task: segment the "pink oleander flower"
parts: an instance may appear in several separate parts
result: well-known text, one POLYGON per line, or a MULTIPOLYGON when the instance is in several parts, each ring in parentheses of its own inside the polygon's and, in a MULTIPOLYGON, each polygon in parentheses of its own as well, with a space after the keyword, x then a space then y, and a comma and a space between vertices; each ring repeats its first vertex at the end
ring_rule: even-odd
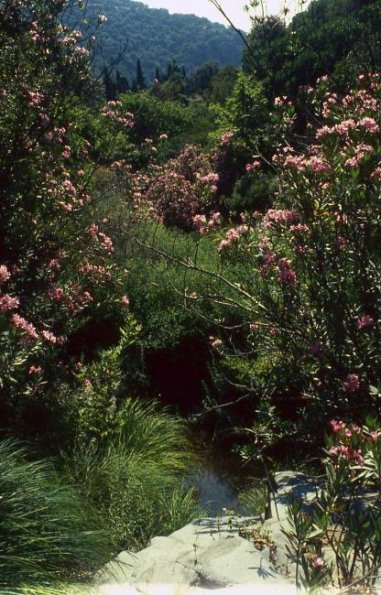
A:
POLYGON ((361 450, 357 450, 350 446, 345 445, 341 443, 337 445, 330 448, 328 452, 330 455, 339 457, 349 462, 354 463, 359 465, 363 465, 364 461, 363 456, 362 458, 361 450))
POLYGON ((208 221, 208 226, 210 227, 214 227, 220 225, 222 217, 220 212, 216 212, 212 213, 209 220, 208 221))
POLYGON ((350 131, 356 128, 357 124, 355 120, 353 119, 349 119, 341 122, 334 127, 334 131, 338 133, 341 136, 347 136, 350 131))
POLYGON ((365 128, 368 132, 373 133, 378 133, 380 130, 380 128, 376 121, 372 118, 368 117, 364 117, 358 122, 359 126, 361 126, 365 128))
POLYGON ((230 247, 231 244, 229 240, 228 240, 225 239, 220 242, 218 247, 218 251, 221 252, 225 250, 230 247))
POLYGON ((321 557, 317 556, 312 557, 310 560, 311 567, 316 569, 321 568, 325 565, 325 561, 321 557))
POLYGON ((40 106, 44 98, 44 96, 41 92, 37 91, 29 91, 28 94, 29 104, 28 102, 29 107, 36 107, 40 106))
POLYGON ((368 315, 364 315, 357 318, 357 325, 359 329, 368 328, 373 326, 375 321, 374 321, 373 317, 372 317, 368 315))
POLYGON ((226 132, 222 134, 220 138, 222 144, 228 144, 233 137, 235 135, 231 132, 226 132))
POLYGON ((91 380, 87 378, 86 377, 83 381, 83 386, 84 384, 85 389, 92 389, 93 386, 91 380))
POLYGON ((34 326, 25 319, 19 315, 15 313, 12 316, 12 322, 14 327, 24 332, 29 338, 34 339, 38 339, 38 334, 34 326))
POLYGON ((6 294, 0 297, 0 312, 4 313, 14 309, 17 309, 19 305, 19 300, 17 297, 13 297, 7 294, 6 294))
POLYGON ((333 432, 337 434, 337 433, 346 428, 347 424, 344 422, 343 421, 331 420, 330 423, 331 428, 333 432))
POLYGON ((45 341, 51 344, 57 344, 57 338, 52 332, 45 330, 44 329, 41 333, 42 337, 46 340, 45 341))
POLYGON ((254 171, 261 168, 261 162, 257 160, 255 160, 251 163, 247 163, 245 167, 247 173, 248 172, 254 171))
POLYGON ((331 171, 332 169, 330 165, 327 162, 320 158, 316 156, 312 156, 306 161, 306 165, 315 173, 326 173, 331 171))
POLYGON ((348 374, 345 382, 344 383, 344 389, 348 392, 355 392, 360 389, 360 385, 359 376, 358 375, 354 373, 349 373, 351 374, 348 374))
POLYGON ((63 301, 65 297, 64 291, 63 289, 58 287, 53 286, 49 288, 48 293, 48 297, 53 300, 59 303, 63 301))
POLYGON ((68 179, 67 179, 63 181, 62 186, 65 193, 70 195, 71 196, 75 196, 77 193, 77 191, 75 187, 72 182, 68 179))
POLYGON ((300 215, 294 211, 286 209, 269 209, 266 213, 264 217, 263 222, 264 227, 271 227, 274 225, 281 225, 283 224, 294 225, 300 222, 300 215))
POLYGON ((230 243, 234 242, 238 242, 240 238, 240 233, 238 229, 239 228, 231 228, 227 230, 226 234, 226 238, 230 243))
POLYGON ((0 265, 0 285, 4 283, 9 279, 11 275, 6 265, 0 265))
POLYGON ((52 258, 49 262, 49 267, 52 269, 58 270, 62 267, 61 266, 58 260, 54 258, 52 258))
POLYGON ((307 163, 304 157, 305 156, 297 155, 288 155, 284 160, 284 166, 292 168, 300 172, 301 172, 305 171, 307 167, 307 163))
POLYGON ((42 370, 42 368, 41 366, 37 366, 31 365, 28 372, 29 375, 37 375, 41 374, 42 370))
POLYGON ((370 432, 369 433, 369 440, 372 442, 377 442, 381 435, 381 431, 372 431, 370 432))
POLYGON ((300 233, 305 234, 309 232, 309 228, 307 225, 298 223, 300 224, 290 226, 290 231, 294 233, 300 233))
POLYGON ((127 296, 125 295, 123 295, 120 300, 120 302, 123 306, 128 307, 130 303, 130 302, 127 296))

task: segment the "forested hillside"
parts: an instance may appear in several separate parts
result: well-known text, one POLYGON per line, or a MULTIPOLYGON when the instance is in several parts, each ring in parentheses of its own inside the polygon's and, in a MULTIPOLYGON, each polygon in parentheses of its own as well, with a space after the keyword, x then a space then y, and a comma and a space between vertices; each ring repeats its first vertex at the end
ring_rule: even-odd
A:
POLYGON ((122 49, 121 59, 117 69, 130 80, 136 76, 136 62, 139 58, 147 82, 152 82, 156 75, 157 67, 162 73, 166 72, 168 63, 175 59, 180 67, 184 67, 188 72, 207 61, 216 61, 223 65, 239 65, 241 56, 242 42, 235 32, 224 26, 196 16, 179 14, 172 15, 165 9, 150 9, 142 3, 131 0, 90 0, 87 4, 86 12, 88 21, 93 23, 99 13, 108 17, 98 37, 97 44, 98 51, 95 60, 96 68, 100 69, 114 61, 122 49))

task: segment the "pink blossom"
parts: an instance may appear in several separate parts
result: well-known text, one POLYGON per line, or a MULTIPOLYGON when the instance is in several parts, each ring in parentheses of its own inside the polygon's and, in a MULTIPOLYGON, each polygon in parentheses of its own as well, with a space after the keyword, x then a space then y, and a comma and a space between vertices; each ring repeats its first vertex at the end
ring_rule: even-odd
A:
POLYGON ((301 156, 295 155, 289 155, 285 158, 284 162, 284 166, 293 168, 294 169, 300 172, 302 172, 306 170, 306 162, 304 157, 300 155, 301 156))
POLYGON ((225 239, 220 242, 218 247, 218 251, 221 252, 227 249, 232 244, 227 240, 225 239))
POLYGON ((359 377, 358 375, 354 373, 349 373, 351 374, 348 374, 345 382, 344 383, 344 387, 347 392, 356 392, 360 387, 359 377))
POLYGON ((61 266, 58 260, 54 258, 52 258, 49 262, 49 267, 52 269, 58 270, 62 267, 61 266))
POLYGON ((208 222, 208 226, 211 227, 217 226, 220 225, 221 221, 221 213, 219 212, 216 212, 212 213, 208 222))
POLYGON ((4 295, 0 297, 0 312, 4 313, 11 310, 16 309, 18 308, 19 304, 19 299, 16 297, 12 297, 8 294, 4 294, 4 295))
POLYGON ((130 302, 127 296, 125 295, 123 295, 120 300, 120 302, 123 306, 128 307, 130 303, 130 302))
POLYGON ((34 339, 38 339, 38 335, 36 330, 34 326, 18 314, 14 313, 12 316, 12 322, 15 328, 17 328, 24 332, 28 337, 34 339))
POLYGON ((58 287, 53 286, 49 288, 48 293, 48 297, 53 300, 59 303, 63 301, 65 296, 64 293, 63 289, 58 287))
POLYGON ((42 368, 41 366, 37 366, 31 365, 28 372, 29 375, 37 375, 41 374, 42 370, 42 368))
POLYGON ((361 450, 357 450, 349 446, 345 445, 341 443, 332 447, 328 451, 330 455, 340 457, 350 462, 360 465, 362 465, 364 462, 363 458, 361 454, 361 450))
POLYGON ((46 342, 53 344, 56 344, 57 342, 57 338, 52 332, 45 330, 44 329, 41 333, 46 342))
POLYGON ((365 117, 360 120, 358 124, 363 127, 366 128, 367 131, 371 133, 378 133, 380 130, 379 126, 376 121, 372 118, 368 117, 365 117))
POLYGON ((347 136, 349 132, 355 128, 356 128, 356 121, 353 119, 349 119, 341 122, 334 127, 334 130, 341 136, 347 136))
POLYGON ((235 135, 231 132, 226 132, 222 134, 220 138, 222 144, 228 144, 233 137, 235 135))
POLYGON ((40 106, 44 98, 44 96, 41 92, 37 91, 29 91, 28 94, 29 104, 28 102, 29 107, 35 107, 40 106))
POLYGON ((290 224, 288 225, 296 224, 300 222, 300 216, 294 211, 286 209, 282 210, 274 209, 269 209, 266 213, 263 221, 264 227, 270 227, 275 224, 281 225, 282 224, 290 224))
POLYGON ((327 162, 320 158, 316 156, 312 156, 306 161, 306 165, 311 168, 314 173, 325 173, 330 172, 332 168, 331 167, 327 162))
POLYGON ((9 271, 6 265, 0 265, 0 285, 5 283, 10 277, 11 276, 9 271))
POLYGON ((374 318, 368 315, 362 315, 364 316, 360 316, 357 320, 357 325, 359 329, 368 328, 373 326, 374 324, 374 318))
POLYGON ((322 558, 318 556, 314 556, 310 561, 311 567, 316 569, 321 568, 323 567, 325 563, 323 559, 324 558, 322 558))
POLYGON ((334 433, 337 433, 344 429, 345 429, 347 424, 344 422, 343 421, 331 420, 330 422, 331 428, 334 433))
POLYGON ((257 160, 256 160, 251 163, 246 164, 245 168, 247 172, 250 172, 255 170, 261 168, 261 162, 257 160))
POLYGON ((305 234, 309 232, 309 227, 306 225, 302 224, 298 223, 300 224, 290 226, 290 231, 294 233, 300 233, 305 234))

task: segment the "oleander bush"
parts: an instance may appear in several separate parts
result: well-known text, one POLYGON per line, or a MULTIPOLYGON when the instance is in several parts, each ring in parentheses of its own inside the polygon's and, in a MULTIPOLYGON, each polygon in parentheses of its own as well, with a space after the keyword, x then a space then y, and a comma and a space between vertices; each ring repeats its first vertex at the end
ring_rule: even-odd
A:
MULTIPOLYGON (((236 281, 236 295, 245 313, 246 341, 242 344, 242 331, 235 338, 236 351, 247 363, 247 376, 253 375, 259 357, 271 357, 267 377, 268 412, 270 421, 274 408, 291 423, 298 436, 309 434, 311 441, 320 423, 335 415, 349 416, 360 422, 366 414, 379 414, 380 331, 379 326, 381 288, 378 272, 380 264, 378 245, 380 233, 379 201, 380 185, 380 84, 378 74, 360 77, 358 87, 343 97, 329 91, 329 79, 323 78, 316 91, 310 90, 310 109, 314 110, 308 125, 310 138, 304 144, 297 136, 294 143, 279 147, 273 158, 278 185, 273 206, 263 213, 249 212, 244 222, 221 231, 220 256, 226 262, 246 261, 250 274, 236 281)), ((290 127, 290 139, 295 121, 292 104, 286 97, 275 100, 275 118, 283 118, 283 126, 290 127)), ((261 168, 261 159, 256 159, 249 167, 254 171, 261 168)), ((235 342, 233 332, 229 343, 235 342)))

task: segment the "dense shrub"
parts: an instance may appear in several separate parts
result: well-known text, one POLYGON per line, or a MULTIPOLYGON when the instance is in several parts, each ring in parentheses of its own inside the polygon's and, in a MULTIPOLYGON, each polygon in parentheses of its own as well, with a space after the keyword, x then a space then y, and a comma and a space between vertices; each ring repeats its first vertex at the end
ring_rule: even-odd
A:
MULTIPOLYGON (((379 104, 380 86, 378 75, 360 78, 359 87, 342 98, 329 91, 329 82, 324 78, 315 95, 310 91, 315 112, 310 125, 311 142, 298 152, 289 146, 279 148, 272 161, 278 172, 278 189, 274 207, 263 214, 250 213, 245 223, 228 230, 219 247, 222 258, 227 261, 246 258, 251 273, 236 283, 237 298, 247 313, 247 343, 243 350, 241 332, 236 341, 237 351, 242 352, 267 353, 271 365, 267 369, 272 405, 294 422, 300 433, 312 431, 321 420, 338 413, 361 420, 365 412, 379 413, 380 368, 379 321, 381 290, 378 277, 380 224, 379 215, 380 148, 379 137, 380 123, 379 104)), ((276 100, 276 109, 285 110, 285 124, 292 128, 293 124, 291 103, 284 98, 276 100)), ((248 376, 253 373, 252 363, 248 360, 248 376)))
POLYGON ((81 328, 91 320, 106 318, 111 315, 123 319, 123 306, 119 305, 118 286, 121 275, 112 264, 113 243, 94 220, 91 211, 92 172, 94 167, 89 157, 89 142, 81 132, 81 121, 77 119, 84 97, 84 89, 93 87, 89 72, 86 48, 79 43, 80 34, 69 30, 60 24, 59 16, 67 2, 42 2, 38 0, 24 0, 18 3, 4 1, 0 5, 2 24, 0 35, 0 73, 2 84, 0 96, 0 123, 2 131, 0 143, 0 180, 1 204, 0 241, 0 373, 1 379, 0 394, 2 425, 17 425, 17 431, 24 434, 51 431, 55 423, 59 426, 62 421, 57 419, 61 406, 54 393, 58 382, 70 378, 67 356, 81 328))

